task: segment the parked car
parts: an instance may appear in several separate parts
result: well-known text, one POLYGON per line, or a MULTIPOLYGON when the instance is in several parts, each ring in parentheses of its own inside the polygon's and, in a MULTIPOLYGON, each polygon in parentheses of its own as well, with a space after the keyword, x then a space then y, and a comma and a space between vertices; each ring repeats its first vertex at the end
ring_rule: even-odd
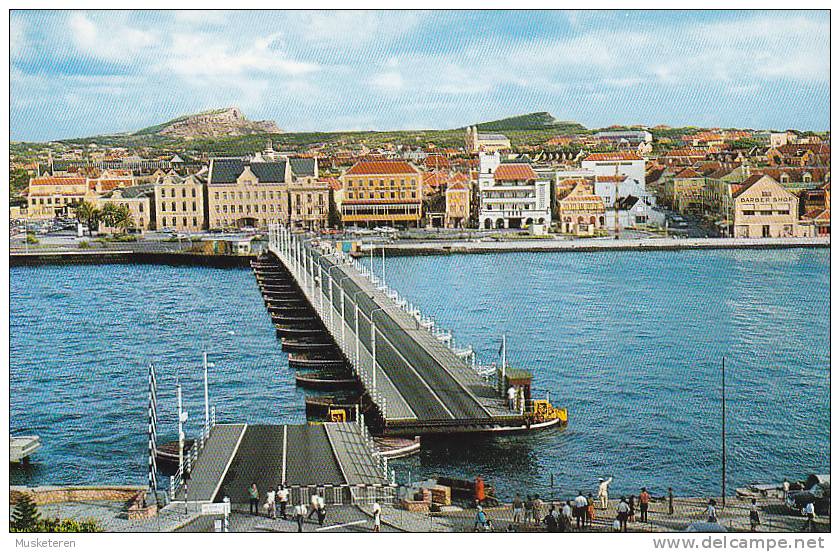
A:
POLYGON ((786 505, 793 511, 800 512, 809 502, 813 502, 815 510, 817 514, 828 514, 830 511, 830 475, 823 475, 811 474, 805 482, 802 490, 790 490, 785 498, 786 505))

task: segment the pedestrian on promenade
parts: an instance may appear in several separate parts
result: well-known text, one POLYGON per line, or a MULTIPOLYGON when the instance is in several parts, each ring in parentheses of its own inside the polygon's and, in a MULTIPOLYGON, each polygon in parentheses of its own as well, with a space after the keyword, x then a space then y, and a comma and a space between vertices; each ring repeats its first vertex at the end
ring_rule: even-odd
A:
POLYGON ((616 509, 617 515, 617 519, 620 524, 620 530, 623 532, 627 532, 627 522, 629 518, 630 510, 629 504, 624 496, 622 496, 618 505, 616 509))
POLYGON ((754 497, 751 501, 749 516, 750 524, 750 528, 751 532, 755 532, 758 526, 761 524, 758 509, 757 502, 754 497))
POLYGON ((589 493, 587 497, 587 502, 586 523, 591 530, 593 523, 595 516, 595 504, 594 499, 592 493, 589 493))
POLYGON ((310 497, 309 510, 307 515, 307 519, 311 519, 312 515, 317 513, 319 509, 319 496, 316 490, 310 497))
POLYGON ((513 523, 518 524, 522 522, 523 516, 523 508, 524 504, 519 494, 516 494, 514 498, 512 503, 513 519, 513 523))
POLYGON ((533 498, 531 495, 527 495, 524 505, 525 511, 525 518, 524 523, 529 524, 533 516, 533 498))
POLYGON ((803 532, 813 532, 816 530, 815 519, 815 507, 813 501, 809 501, 805 506, 802 511, 803 515, 807 517, 805 525, 803 528, 803 532))
POLYGON ((598 492, 598 496, 600 501, 600 505, 601 509, 608 509, 609 491, 609 486, 614 478, 610 477, 607 479, 599 478, 598 492))
POLYGON ((304 517, 306 513, 306 506, 301 503, 294 506, 294 512, 295 520, 297 524, 299 534, 301 531, 302 533, 302 529, 304 521, 304 517))
POLYGON ((533 518, 535 526, 539 526, 541 522, 542 518, 542 509, 543 503, 539 496, 535 494, 533 502, 533 518))
POLYGON ((547 531, 551 533, 557 532, 558 527, 557 518, 555 512, 555 506, 552 504, 549 509, 548 513, 543 520, 546 526, 547 531))
POLYGON ((571 531, 572 524, 573 510, 571 503, 571 501, 566 501, 563 506, 562 511, 562 516, 564 525, 567 530, 571 531))
POLYGON ((668 487, 668 511, 669 515, 674 515, 674 500, 673 489, 670 487, 668 487))
POLYGON ((584 497, 582 491, 579 491, 578 494, 574 500, 573 507, 573 512, 576 523, 576 529, 580 530, 585 527, 585 520, 588 503, 586 497, 584 497))
POLYGON ((258 509, 259 505, 259 493, 257 488, 256 483, 252 482, 252 483, 248 489, 249 501, 249 513, 253 515, 259 515, 258 509))
POLYGON ((790 490, 790 484, 787 478, 786 477, 783 481, 782 486, 783 494, 784 492, 783 499, 785 499, 786 498, 788 493, 790 490))
POLYGON ((630 495, 629 499, 628 500, 628 505, 630 509, 629 518, 628 518, 630 522, 635 522, 636 504, 634 495, 630 495))
POLYGON ((483 507, 479 505, 477 508, 477 512, 474 524, 474 531, 476 532, 488 530, 492 530, 492 526, 488 520, 486 514, 483 509, 483 507))
POLYGON ((274 489, 270 488, 266 496, 266 507, 268 515, 271 519, 276 519, 276 497, 274 489))
POLYGON ((716 502, 714 499, 710 499, 707 506, 705 513, 706 514, 708 523, 717 523, 718 521, 716 511, 716 502))
POLYGON ((648 523, 648 514, 651 497, 646 488, 647 487, 643 487, 639 496, 640 521, 643 523, 648 523))
POLYGON ((373 532, 380 532, 381 528, 381 506, 378 502, 374 502, 373 507, 373 532))
POLYGON ((324 497, 319 494, 317 496, 317 516, 319 525, 322 527, 326 516, 325 500, 324 497))
POLYGON ((510 386, 507 391, 508 404, 511 411, 515 410, 517 393, 515 387, 510 386))
POLYGON ((277 497, 280 507, 280 513, 281 517, 285 520, 287 519, 287 515, 286 510, 288 502, 289 494, 289 490, 285 484, 285 483, 278 485, 277 497))

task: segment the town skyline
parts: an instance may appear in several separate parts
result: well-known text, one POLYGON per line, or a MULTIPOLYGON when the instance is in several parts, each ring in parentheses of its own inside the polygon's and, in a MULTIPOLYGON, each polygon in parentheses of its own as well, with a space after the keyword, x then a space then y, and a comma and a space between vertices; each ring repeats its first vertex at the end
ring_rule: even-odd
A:
POLYGON ((827 131, 829 124, 828 12, 529 12, 273 12, 260 14, 232 12, 15 12, 11 15, 11 140, 40 142, 130 132, 186 114, 236 105, 252 119, 271 119, 286 132, 451 129, 528 112, 548 111, 561 121, 576 121, 587 127, 654 125, 827 131))

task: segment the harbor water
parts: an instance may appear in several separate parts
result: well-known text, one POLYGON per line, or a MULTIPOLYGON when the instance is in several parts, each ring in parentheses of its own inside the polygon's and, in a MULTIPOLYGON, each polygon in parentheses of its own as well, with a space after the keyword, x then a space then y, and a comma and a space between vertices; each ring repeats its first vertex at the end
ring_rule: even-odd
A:
MULTIPOLYGON (((569 408, 568 428, 521 435, 425 439, 421 455, 393 462, 399 481, 437 475, 471 477, 481 474, 507 498, 515 492, 562 496, 593 489, 599 477, 614 476, 613 492, 635 492, 644 485, 661 495, 669 485, 679 494, 702 495, 720 492, 721 360, 726 357, 728 481, 731 490, 743 484, 802 477, 829 469, 829 250, 789 249, 785 250, 502 254, 391 258, 386 261, 387 282, 453 333, 458 346, 472 344, 483 362, 498 362, 501 335, 507 335, 509 364, 533 371, 536 397, 550 393, 552 403, 569 408)), ((218 419, 254 423, 303 422, 303 392, 297 390, 250 270, 134 265, 17 267, 11 270, 11 423, 13 434, 38 433, 44 444, 31 467, 11 470, 12 484, 145 483, 147 364, 154 361, 159 373, 160 433, 175 438, 175 380, 182 382, 193 434, 204 419, 201 354, 206 349, 212 360, 210 392, 218 419)))

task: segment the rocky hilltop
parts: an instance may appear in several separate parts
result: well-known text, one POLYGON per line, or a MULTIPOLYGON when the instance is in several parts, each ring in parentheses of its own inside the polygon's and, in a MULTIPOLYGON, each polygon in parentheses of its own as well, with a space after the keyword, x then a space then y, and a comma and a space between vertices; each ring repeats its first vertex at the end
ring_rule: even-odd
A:
POLYGON ((159 125, 141 130, 134 134, 139 135, 155 134, 173 138, 187 139, 204 138, 213 138, 227 136, 239 136, 252 134, 273 133, 282 133, 274 121, 248 121, 237 106, 224 109, 212 110, 196 114, 183 116, 159 125))

